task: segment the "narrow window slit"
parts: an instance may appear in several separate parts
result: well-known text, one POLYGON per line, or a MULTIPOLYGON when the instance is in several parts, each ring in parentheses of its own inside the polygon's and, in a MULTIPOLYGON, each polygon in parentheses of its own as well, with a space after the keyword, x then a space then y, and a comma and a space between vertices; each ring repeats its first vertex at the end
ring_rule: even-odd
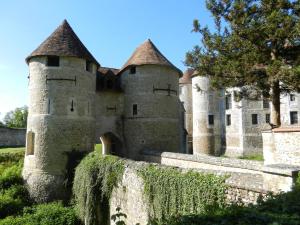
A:
POLYGON ((73 113, 74 109, 74 103, 72 99, 71 105, 71 109, 70 109, 73 113))

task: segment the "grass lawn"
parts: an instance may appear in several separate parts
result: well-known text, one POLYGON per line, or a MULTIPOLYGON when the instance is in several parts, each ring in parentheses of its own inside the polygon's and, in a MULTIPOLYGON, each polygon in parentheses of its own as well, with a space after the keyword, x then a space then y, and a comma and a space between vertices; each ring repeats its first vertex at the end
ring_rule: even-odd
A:
POLYGON ((252 160, 259 161, 264 161, 263 155, 258 154, 257 155, 253 155, 240 157, 238 158, 242 159, 252 160))
POLYGON ((6 148, 0 148, 0 154, 3 153, 16 153, 23 152, 25 151, 25 147, 8 147, 10 148, 4 147, 6 148))

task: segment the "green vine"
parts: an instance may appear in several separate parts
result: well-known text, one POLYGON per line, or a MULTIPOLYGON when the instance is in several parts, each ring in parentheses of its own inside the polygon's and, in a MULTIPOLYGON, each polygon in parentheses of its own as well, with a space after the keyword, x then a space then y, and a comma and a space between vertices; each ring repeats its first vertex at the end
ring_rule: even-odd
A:
POLYGON ((123 175, 124 169, 124 161, 117 157, 111 156, 103 156, 97 152, 93 152, 83 159, 82 161, 76 169, 75 174, 73 189, 74 197, 77 211, 80 217, 85 223, 90 225, 97 224, 107 224, 109 219, 109 201, 113 189, 118 183, 121 179, 123 175))
POLYGON ((225 207, 226 192, 225 177, 218 176, 211 174, 205 174, 197 172, 191 170, 184 172, 177 168, 160 167, 153 165, 149 165, 140 169, 139 172, 145 183, 144 190, 145 196, 149 199, 151 212, 150 213, 154 221, 160 221, 168 219, 174 216, 182 215, 201 214, 213 212, 221 208, 225 207))

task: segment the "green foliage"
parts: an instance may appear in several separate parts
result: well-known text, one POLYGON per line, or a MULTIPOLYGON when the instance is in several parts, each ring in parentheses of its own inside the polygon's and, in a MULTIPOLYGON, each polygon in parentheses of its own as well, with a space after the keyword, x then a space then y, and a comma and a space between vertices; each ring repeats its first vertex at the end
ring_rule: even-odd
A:
POLYGON ((14 217, 10 216, 0 221, 0 225, 57 225, 77 225, 81 224, 76 216, 75 211, 72 207, 65 207, 59 202, 53 202, 53 203, 37 205, 29 208, 25 208, 22 216, 14 217))
POLYGON ((81 219, 86 221, 87 224, 94 224, 99 223, 97 216, 97 207, 101 207, 101 224, 105 224, 107 220, 109 220, 108 212, 109 208, 109 201, 113 189, 118 183, 123 176, 124 168, 124 161, 117 157, 111 156, 103 156, 96 152, 92 152, 86 157, 85 157, 76 169, 75 174, 73 189, 75 200, 77 210, 81 219))
POLYGON ((139 173, 142 177, 145 183, 145 187, 144 191, 151 204, 153 220, 162 221, 176 215, 201 214, 209 213, 225 206, 225 194, 226 188, 225 181, 225 177, 216 176, 211 174, 204 174, 190 170, 187 172, 183 172, 175 168, 159 167, 152 165, 143 167, 139 171, 139 173))
POLYGON ((23 160, 24 156, 24 153, 22 152, 10 153, 12 152, 6 152, 2 153, 1 149, 0 151, 0 164, 15 163, 20 162, 18 161, 23 160))
POLYGON ((13 111, 8 112, 5 116, 4 118, 4 122, 7 127, 16 128, 26 128, 27 124, 28 111, 28 107, 26 106, 22 106, 24 107, 17 108, 13 111))
POLYGON ((277 195, 269 194, 267 200, 262 200, 258 201, 257 205, 242 206, 238 205, 231 205, 224 208, 221 208, 211 213, 201 214, 195 214, 180 216, 182 215, 177 215, 165 220, 158 223, 151 223, 158 225, 199 225, 197 224, 206 225, 213 225, 217 224, 228 225, 236 224, 237 225, 284 225, 300 225, 300 204, 299 200, 300 196, 300 190, 296 187, 293 191, 286 193, 282 193, 277 195))
POLYGON ((26 206, 31 205, 27 191, 23 185, 23 181, 21 175, 24 153, 0 153, 0 219, 10 215, 18 214, 26 206))
POLYGON ((0 166, 0 190, 8 188, 13 185, 16 184, 22 184, 23 182, 21 175, 22 168, 23 164, 22 161, 19 162, 11 166, 7 167, 0 166))
POLYGON ((76 225, 81 224, 79 220, 76 216, 75 211, 72 207, 65 207, 60 203, 56 203, 37 205, 33 206, 22 180, 21 173, 23 164, 24 152, 23 151, 5 151, 7 149, 1 149, 0 148, 0 218, 5 218, 0 220, 0 225, 48 225, 52 224, 61 225, 76 225), (6 153, 1 152, 2 150, 6 153))
POLYGON ((16 214, 22 211, 24 207, 30 205, 29 195, 28 195, 27 191, 23 185, 14 185, 9 188, 0 191, 0 218, 3 218, 7 216, 16 214))

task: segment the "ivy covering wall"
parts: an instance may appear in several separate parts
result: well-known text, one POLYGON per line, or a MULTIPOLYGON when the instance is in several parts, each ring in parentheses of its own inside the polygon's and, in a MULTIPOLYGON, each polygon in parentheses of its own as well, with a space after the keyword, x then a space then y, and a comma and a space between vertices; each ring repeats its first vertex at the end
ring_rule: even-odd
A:
POLYGON ((73 188, 74 198, 76 205, 76 209, 80 217, 87 225, 100 224, 106 224, 109 219, 109 201, 113 188, 119 183, 124 171, 124 161, 117 157, 111 156, 101 156, 101 153, 93 152, 83 159, 82 161, 76 169, 73 188))
MULTIPOLYGON (((144 182, 144 192, 145 198, 148 202, 150 210, 149 214, 154 221, 161 221, 179 215, 206 214, 212 212, 225 206, 225 194, 226 190, 225 177, 217 176, 210 174, 203 174, 192 170, 184 171, 177 168, 168 167, 150 164, 142 164, 142 166, 135 165, 130 167, 135 169, 144 182)), ((76 169, 73 190, 77 210, 81 219, 87 224, 107 224, 109 217, 109 204, 112 191, 118 184, 121 180, 124 172, 125 164, 135 164, 135 162, 123 160, 117 157, 111 156, 102 156, 98 153, 94 152, 84 158, 76 169)))
POLYGON ((142 177, 144 181, 144 192, 149 201, 152 212, 150 212, 154 221, 162 221, 177 215, 206 214, 212 212, 224 207, 226 198, 225 193, 226 192, 225 177, 218 176, 210 174, 205 174, 190 170, 185 172, 177 168, 165 167, 149 165, 140 169, 139 173, 142 177))

